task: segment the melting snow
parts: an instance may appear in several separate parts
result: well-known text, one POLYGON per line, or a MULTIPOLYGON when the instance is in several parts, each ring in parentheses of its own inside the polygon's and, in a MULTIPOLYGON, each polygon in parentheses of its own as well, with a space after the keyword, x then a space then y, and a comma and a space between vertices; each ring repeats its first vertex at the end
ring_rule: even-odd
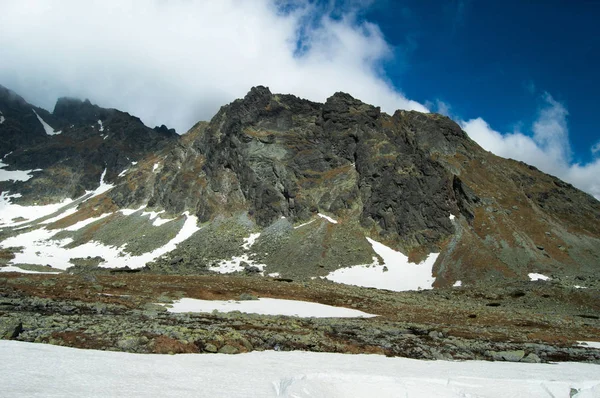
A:
POLYGON ((163 219, 158 216, 166 211, 163 210, 159 212, 148 211, 150 212, 144 212, 140 215, 143 216, 149 215, 149 220, 154 220, 152 224, 154 226, 160 226, 174 220, 175 219, 163 219))
POLYGON ((42 125, 47 135, 56 135, 61 134, 62 131, 56 131, 39 116, 36 111, 32 109, 38 119, 42 125))
POLYGON ((135 161, 132 161, 131 163, 132 165, 136 165, 139 163, 135 161))
POLYGON ((114 213, 106 213, 96 217, 92 217, 85 220, 80 221, 64 229, 64 230, 69 231, 76 231, 92 223, 100 220, 114 213))
POLYGON ((377 258, 374 258, 374 263, 367 265, 360 265, 339 269, 328 274, 325 278, 335 282, 366 287, 372 287, 397 291, 402 291, 424 289, 430 289, 435 279, 432 275, 432 268, 439 254, 435 253, 431 253, 424 261, 418 264, 410 263, 405 255, 369 238, 367 238, 373 249, 384 261, 383 265, 378 264, 377 258), (383 269, 387 266, 387 272, 383 269))
POLYGON ((0 113, 0 124, 3 124, 5 121, 6 120, 4 116, 0 113))
POLYGON ((578 346, 583 347, 587 347, 596 349, 600 349, 600 342, 590 341, 579 341, 578 344, 578 346))
MULTIPOLYGON (((2 170, 9 165, 0 161, 0 181, 27 181, 34 176, 30 174, 38 171, 42 171, 42 169, 26 170, 23 171, 19 170, 10 171, 8 170, 2 170)), ((4 156, 5 158, 8 154, 4 156)))
POLYGON ((73 265, 68 261, 72 258, 101 256, 105 261, 100 266, 111 268, 128 266, 132 268, 139 268, 144 266, 147 262, 152 261, 162 255, 175 249, 177 245, 190 237, 194 233, 199 230, 197 226, 197 218, 185 211, 186 221, 176 236, 164 246, 138 256, 133 256, 124 252, 125 245, 120 247, 108 246, 98 242, 92 241, 73 248, 64 247, 72 242, 71 238, 56 240, 51 239, 59 230, 50 231, 42 228, 8 238, 0 243, 0 247, 23 246, 23 253, 16 253, 12 263, 17 263, 46 265, 48 264, 58 269, 65 269, 73 265))
POLYGON ((54 217, 45 220, 40 224, 50 224, 57 221, 62 219, 77 212, 78 211, 77 207, 72 207, 54 217))
POLYGON ((260 235, 260 233, 254 233, 249 236, 250 237, 244 238, 244 243, 241 247, 245 250, 249 250, 252 245, 253 245, 260 235))
POLYGON ((457 281, 453 284, 453 287, 461 287, 462 285, 462 281, 459 280, 457 281))
POLYGON ((449 218, 450 220, 454 220, 455 218, 456 217, 452 214, 450 214, 449 218))
POLYGON ((173 355, 137 354, 68 348, 50 345, 1 340, 0 348, 0 383, 3 395, 14 396, 45 397, 49 396, 146 397, 283 397, 307 398, 311 397, 346 398, 369 397, 442 397, 446 398, 471 397, 570 397, 579 398, 600 396, 600 376, 598 365, 582 363, 535 364, 473 361, 456 362, 442 361, 425 361, 403 358, 389 358, 382 355, 353 355, 333 353, 258 351, 236 355, 209 355, 189 354, 173 355))
POLYGON ((310 224, 314 222, 315 220, 313 219, 307 222, 294 227, 294 229, 298 229, 305 226, 310 224))
POLYGON ((35 271, 23 269, 19 267, 13 266, 6 266, 4 267, 0 267, 0 272, 16 272, 20 273, 37 274, 54 274, 61 273, 58 271, 53 271, 55 272, 47 271, 49 272, 35 271))
POLYGON ((105 131, 104 130, 103 122, 100 120, 97 121, 97 122, 99 125, 100 126, 99 131, 101 132, 105 131))
POLYGON ((332 218, 326 215, 319 213, 318 212, 318 216, 325 219, 330 222, 334 224, 337 224, 338 222, 332 218))
POLYGON ((20 194, 10 195, 6 192, 2 192, 0 195, 0 227, 12 227, 21 225, 40 218, 45 217, 59 211, 66 206, 73 202, 70 198, 58 203, 40 206, 23 206, 11 203, 10 199, 20 197, 20 194), (25 219, 24 221, 13 222, 12 220, 21 217, 25 219))
POLYGON ((127 169, 123 170, 120 174, 119 172, 118 177, 124 177, 128 170, 129 169, 127 169))
POLYGON ((550 280, 551 278, 542 274, 536 273, 529 273, 528 275, 531 281, 543 280, 544 281, 550 280))
POLYGON ((217 266, 209 267, 209 271, 217 272, 223 274, 238 272, 244 271, 244 267, 240 263, 244 262, 251 266, 257 267, 260 271, 264 271, 265 264, 258 264, 253 260, 249 258, 247 254, 245 254, 241 256, 235 256, 228 260, 221 260, 217 266))
POLYGON ((230 300, 226 301, 214 300, 203 300, 187 298, 183 298, 174 302, 172 307, 167 309, 170 312, 176 313, 189 312, 210 312, 214 311, 225 312, 238 311, 246 313, 252 313, 266 315, 279 315, 303 317, 313 317, 322 318, 339 317, 343 318, 354 317, 374 317, 375 315, 348 308, 331 306, 313 302, 266 298, 260 298, 257 300, 246 300, 240 301, 230 300))
POLYGON ((155 172, 159 167, 160 163, 155 163, 153 166, 153 172, 155 172))

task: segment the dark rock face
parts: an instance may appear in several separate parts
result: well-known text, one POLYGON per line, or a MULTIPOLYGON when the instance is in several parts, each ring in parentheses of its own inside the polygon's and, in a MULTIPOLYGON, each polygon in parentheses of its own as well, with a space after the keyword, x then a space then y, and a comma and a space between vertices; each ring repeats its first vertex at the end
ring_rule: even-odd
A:
MULTIPOLYGON (((149 154, 159 151, 179 138, 174 131, 166 128, 156 130, 148 128, 137 118, 118 110, 101 108, 87 101, 65 98, 58 99, 53 115, 44 110, 32 106, 12 92, 0 87, 0 110, 5 118, 4 123, 0 124, 0 134, 3 138, 0 144, 0 154, 4 155, 11 152, 4 161, 12 169, 42 169, 27 183, 12 183, 10 189, 22 193, 24 202, 48 202, 81 195, 87 190, 93 190, 98 186, 102 173, 106 169, 105 182, 114 181, 120 172, 130 166, 132 161, 140 160, 149 154), (36 113, 55 130, 62 133, 55 135, 47 135, 36 113)), ((0 183, 5 189, 9 189, 8 183, 0 183)))
POLYGON ((590 196, 523 163, 499 158, 479 148, 456 123, 441 115, 399 110, 391 116, 344 93, 336 93, 322 104, 287 95, 272 94, 267 87, 254 87, 245 97, 222 107, 210 122, 200 122, 181 137, 165 126, 147 128, 137 117, 112 109, 104 109, 85 101, 60 98, 52 114, 35 111, 62 134, 47 136, 29 104, 8 90, 0 91, 0 109, 7 120, 0 125, 1 149, 15 151, 3 161, 15 169, 44 169, 26 183, 0 182, 0 189, 21 193, 23 203, 52 201, 79 195, 98 186, 102 172, 106 170, 105 180, 116 186, 103 196, 106 208, 137 208, 143 204, 179 217, 185 211, 210 224, 150 268, 156 271, 179 273, 204 273, 220 259, 242 255, 241 240, 251 232, 263 231, 253 250, 252 259, 269 265, 269 270, 300 278, 308 269, 312 275, 324 275, 341 265, 370 264, 374 253, 364 238, 369 236, 401 251, 417 262, 430 252, 440 253, 433 270, 439 287, 462 280, 465 284, 500 278, 527 279, 527 272, 570 274, 574 271, 586 277, 597 274, 600 255, 600 203, 590 196), (339 225, 315 217, 321 212, 339 221, 339 225), (309 227, 295 230, 294 225, 317 220, 309 227))
POLYGON ((37 118, 34 111, 44 118, 50 119, 47 111, 30 105, 21 97, 12 91, 0 85, 0 108, 1 116, 4 120, 0 127, 0 156, 3 156, 24 146, 28 146, 35 143, 44 143, 48 138, 43 127, 37 118))

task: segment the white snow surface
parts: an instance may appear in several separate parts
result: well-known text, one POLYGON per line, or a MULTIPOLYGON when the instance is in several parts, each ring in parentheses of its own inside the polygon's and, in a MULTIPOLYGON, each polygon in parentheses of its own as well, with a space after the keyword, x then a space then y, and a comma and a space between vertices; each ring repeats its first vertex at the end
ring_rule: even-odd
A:
POLYGON ((143 216, 149 216, 149 220, 154 220, 152 224, 154 226, 160 226, 174 220, 175 219, 164 219, 158 216, 161 214, 165 212, 165 210, 161 210, 163 211, 155 212, 152 211, 144 212, 140 215, 143 216))
POLYGON ((34 113, 42 125, 47 135, 56 135, 61 134, 62 131, 57 131, 53 128, 40 117, 35 110, 32 109, 34 113))
POLYGON ((52 272, 50 271, 46 272, 40 271, 36 271, 23 269, 19 267, 13 266, 6 266, 4 267, 0 267, 0 272, 16 272, 20 273, 37 274, 55 274, 60 273, 57 271, 52 272))
POLYGON ((318 212, 318 216, 334 224, 335 224, 339 223, 334 219, 326 215, 319 213, 318 212))
POLYGON ((91 192, 92 196, 91 197, 97 196, 106 192, 113 188, 115 186, 104 181, 105 176, 107 171, 106 167, 101 175, 99 187, 92 191, 87 191, 86 194, 90 194, 91 192))
POLYGON ((91 257, 98 256, 106 260, 99 265, 102 267, 112 268, 128 266, 132 268, 141 268, 148 262, 154 260, 160 256, 175 249, 177 245, 187 239, 200 229, 197 225, 197 217, 191 216, 185 211, 186 221, 176 236, 165 245, 152 251, 137 256, 133 256, 124 252, 125 246, 118 247, 105 245, 99 242, 93 241, 71 248, 64 247, 72 242, 71 238, 56 240, 50 239, 61 230, 49 230, 42 228, 20 234, 6 239, 0 243, 0 247, 24 246, 22 253, 15 253, 15 257, 12 261, 13 264, 29 264, 50 265, 55 268, 63 270, 73 265, 68 261, 72 258, 91 257))
MULTIPOLYGON (((33 177, 32 173, 38 171, 42 171, 42 169, 26 170, 12 170, 14 171, 6 170, 2 170, 9 165, 4 163, 0 159, 0 181, 10 181, 8 180, 17 181, 27 181, 33 177)), ((9 155, 5 155, 5 157, 9 155)))
POLYGON ((100 126, 99 129, 100 132, 103 132, 104 130, 103 122, 100 120, 97 121, 97 122, 99 125, 100 126))
POLYGON ((87 219, 78 222, 70 226, 65 228, 64 230, 69 231, 77 231, 88 225, 92 223, 100 220, 114 213, 105 213, 97 217, 91 217, 87 219))
POLYGON ((167 310, 172 313, 195 312, 209 312, 216 311, 225 313, 235 311, 266 315, 278 315, 302 317, 329 318, 347 318, 362 317, 367 318, 377 316, 353 309, 331 306, 312 302, 280 299, 268 298, 260 298, 257 300, 246 300, 240 301, 230 300, 226 301, 218 300, 203 300, 187 298, 183 298, 174 302, 172 307, 167 310))
POLYGON ((190 354, 171 355, 141 354, 77 349, 41 344, 2 340, 0 346, 0 383, 3 396, 53 397, 225 397, 232 398, 251 397, 340 398, 375 397, 379 398, 400 397, 439 397, 443 398, 474 397, 569 397, 571 389, 576 389, 575 398, 598 397, 600 393, 600 365, 579 363, 535 364, 469 361, 462 362, 424 361, 402 358, 390 358, 380 355, 353 355, 328 353, 263 351, 234 355, 216 354, 212 355, 190 354))
POLYGON ((600 349, 600 342, 592 341, 580 341, 579 340, 578 345, 582 347, 587 347, 596 349, 600 349))
POLYGON ((129 169, 125 169, 117 175, 119 176, 117 177, 124 177, 126 173, 127 173, 129 169))
POLYGON ((459 280, 457 281, 453 284, 453 287, 461 287, 462 285, 462 281, 459 280))
POLYGON ((542 274, 536 273, 529 273, 528 276, 529 277, 531 281, 543 280, 544 281, 550 280, 551 278, 542 274))
POLYGON ((72 199, 66 199, 61 202, 47 205, 35 206, 24 206, 11 203, 10 199, 20 197, 20 194, 10 195, 6 192, 0 192, 0 227, 12 227, 21 225, 29 222, 52 214, 58 211, 62 208, 72 203, 72 199), (12 222, 12 220, 19 217, 23 217, 25 221, 12 222))
POLYGON ((418 264, 410 263, 407 256, 384 245, 372 239, 367 238, 373 249, 383 259, 384 264, 380 265, 375 257, 372 264, 360 265, 345 268, 341 268, 328 274, 325 278, 335 282, 366 287, 372 287, 397 291, 403 291, 425 289, 431 289, 435 279, 432 275, 432 268, 439 254, 437 253, 432 253, 422 262, 418 264), (387 267, 387 271, 384 271, 384 267, 387 267))
POLYGON ((153 172, 157 172, 156 171, 159 167, 160 163, 155 163, 153 166, 153 172))
POLYGON ((449 218, 450 220, 454 220, 455 218, 456 217, 452 214, 450 214, 449 218))
POLYGON ((243 249, 245 250, 249 250, 251 247, 260 236, 260 233, 252 233, 249 237, 245 238, 244 237, 244 242, 242 246, 243 249))
POLYGON ((244 262, 251 266, 257 267, 262 272, 266 266, 265 264, 260 264, 249 258, 248 254, 244 254, 240 256, 235 256, 230 259, 226 260, 222 260, 215 266, 209 267, 209 271, 217 272, 222 274, 226 274, 231 273, 244 271, 244 267, 240 263, 244 262))
POLYGON ((311 220, 305 223, 303 223, 299 225, 294 227, 294 229, 298 229, 310 224, 314 222, 316 220, 314 219, 311 220))

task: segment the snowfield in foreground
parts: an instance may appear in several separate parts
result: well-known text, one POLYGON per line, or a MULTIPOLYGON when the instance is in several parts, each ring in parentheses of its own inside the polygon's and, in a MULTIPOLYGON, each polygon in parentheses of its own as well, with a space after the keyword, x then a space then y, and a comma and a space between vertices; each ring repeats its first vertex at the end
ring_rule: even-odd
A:
POLYGON ((238 355, 204 354, 157 355, 83 350, 47 345, 0 340, 0 381, 2 395, 37 397, 58 396, 84 397, 293 397, 297 398, 414 397, 568 397, 587 398, 600 396, 600 366, 580 363, 533 364, 469 361, 465 362, 423 361, 374 355, 353 355, 300 352, 254 352, 238 355))
POLYGON ((240 301, 230 300, 226 301, 216 300, 204 300, 187 298, 183 298, 174 302, 172 307, 167 311, 175 313, 190 312, 211 312, 215 310, 221 312, 227 312, 238 311, 246 313, 250 313, 266 315, 279 315, 303 317, 374 317, 375 315, 352 309, 341 307, 336 307, 318 303, 302 301, 267 298, 261 298, 257 300, 246 300, 240 301))

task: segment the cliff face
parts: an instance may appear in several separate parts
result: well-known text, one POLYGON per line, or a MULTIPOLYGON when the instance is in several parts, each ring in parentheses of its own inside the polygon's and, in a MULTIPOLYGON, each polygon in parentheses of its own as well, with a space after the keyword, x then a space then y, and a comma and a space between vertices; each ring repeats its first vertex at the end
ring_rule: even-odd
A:
MULTIPOLYGON (((440 115, 400 111, 391 116, 344 93, 336 93, 322 105, 289 95, 275 95, 264 87, 255 87, 243 98, 223 107, 209 123, 199 123, 180 138, 166 128, 147 129, 137 118, 118 111, 99 108, 87 102, 60 99, 51 117, 62 134, 32 139, 32 146, 13 139, 14 152, 7 158, 11 167, 45 168, 41 175, 12 187, 28 198, 74 196, 98 183, 105 168, 107 180, 116 186, 104 194, 113 209, 145 206, 177 216, 187 210, 208 226, 149 267, 170 272, 203 272, 219 258, 246 253, 239 246, 250 231, 263 232, 249 256, 276 271, 296 277, 322 275, 341 266, 370 263, 374 254, 364 236, 381 241, 419 261, 432 252, 441 253, 433 269, 437 285, 451 284, 458 280, 470 283, 506 278, 524 279, 529 271, 592 277, 600 265, 600 203, 588 195, 559 180, 522 163, 499 158, 481 149, 453 121, 440 115), (57 170, 71 170, 61 181, 57 170), (316 214, 327 215, 338 223, 330 222, 316 214)), ((11 134, 2 124, 0 134, 11 134)))

